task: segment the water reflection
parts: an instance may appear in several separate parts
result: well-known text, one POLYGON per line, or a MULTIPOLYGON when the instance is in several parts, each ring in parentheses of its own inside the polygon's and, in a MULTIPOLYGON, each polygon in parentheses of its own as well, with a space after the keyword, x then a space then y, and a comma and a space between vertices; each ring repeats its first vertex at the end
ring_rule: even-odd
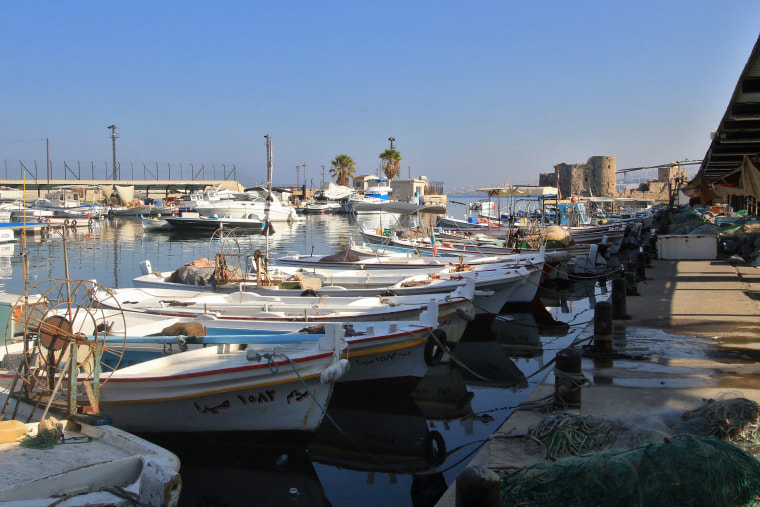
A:
POLYGON ((412 393, 413 398, 423 416, 429 420, 445 421, 463 418, 473 413, 471 403, 474 394, 468 390, 465 380, 464 371, 456 364, 452 362, 445 362, 433 366, 429 366, 425 375, 412 393))
POLYGON ((196 507, 227 506, 327 506, 331 505, 315 471, 310 457, 303 445, 274 445, 261 435, 237 432, 228 434, 167 435, 160 437, 150 436, 156 443, 173 451, 181 460, 182 489, 179 505, 196 507))
MULTIPOLYGON (((390 393, 382 388, 356 392, 338 385, 327 409, 328 416, 309 444, 291 441, 283 448, 258 435, 210 436, 199 435, 185 436, 167 446, 179 454, 183 465, 183 505, 326 505, 341 506, 432 505, 487 440, 545 376, 555 353, 573 343, 593 316, 593 306, 604 290, 595 279, 542 289, 535 304, 507 309, 488 325, 470 325, 454 351, 456 360, 430 367, 415 388, 390 393)), ((200 257, 209 257, 211 238, 161 232, 143 233, 140 221, 118 218, 92 230, 72 231, 64 236, 36 237, 28 243, 32 279, 64 278, 64 245, 71 278, 96 279, 102 286, 130 287, 132 278, 139 275, 139 263, 148 258, 156 269, 169 270, 200 257)), ((273 257, 291 252, 330 253, 357 239, 357 224, 374 229, 389 218, 313 215, 295 224, 277 224, 270 245, 273 257)), ((10 293, 23 293, 20 246, 17 242, 10 257, 11 273, 0 268, 0 278, 10 293)), ((247 238, 251 248, 263 248, 265 238, 258 234, 247 238)))
POLYGON ((443 463, 446 453, 446 444, 440 432, 429 430, 425 418, 409 392, 397 392, 385 395, 375 388, 370 396, 364 389, 345 388, 337 384, 327 410, 327 416, 315 434, 309 448, 313 461, 358 471, 404 474, 425 472, 443 463))

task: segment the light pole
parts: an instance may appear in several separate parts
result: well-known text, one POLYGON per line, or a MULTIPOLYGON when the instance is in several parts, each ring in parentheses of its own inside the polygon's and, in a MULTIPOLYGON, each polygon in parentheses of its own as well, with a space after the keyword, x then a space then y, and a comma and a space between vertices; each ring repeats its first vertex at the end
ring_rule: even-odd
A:
MULTIPOLYGON (((306 171, 307 164, 305 163, 302 164, 302 165, 304 172, 304 184, 306 185, 307 182, 306 171)), ((304 197, 305 199, 305 194, 304 197)))
POLYGON ((299 187, 300 185, 300 166, 297 166, 297 183, 296 187, 299 187))
POLYGON ((119 128, 114 125, 109 125, 111 126, 106 127, 111 130, 112 145, 113 161, 113 180, 116 181, 117 179, 117 172, 116 151, 116 140, 119 136, 118 132, 115 131, 119 128))
POLYGON ((321 187, 325 187, 324 186, 325 165, 322 165, 322 178, 321 187))
POLYGON ((389 137, 388 139, 390 142, 390 149, 392 150, 394 149, 394 145, 395 139, 394 137, 389 137))

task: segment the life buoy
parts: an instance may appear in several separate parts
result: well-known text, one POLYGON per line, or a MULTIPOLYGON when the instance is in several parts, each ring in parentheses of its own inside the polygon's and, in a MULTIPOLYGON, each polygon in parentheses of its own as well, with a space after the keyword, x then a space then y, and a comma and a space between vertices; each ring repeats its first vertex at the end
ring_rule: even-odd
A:
POLYGON ((424 445, 424 454, 426 463, 432 466, 439 466, 444 463, 446 455, 446 448, 444 439, 440 432, 436 431, 431 431, 425 436, 424 445))
POLYGON ((423 357, 427 365, 434 366, 440 363, 443 357, 447 343, 447 335, 442 329, 438 328, 432 331, 432 336, 429 336, 425 344, 423 357))

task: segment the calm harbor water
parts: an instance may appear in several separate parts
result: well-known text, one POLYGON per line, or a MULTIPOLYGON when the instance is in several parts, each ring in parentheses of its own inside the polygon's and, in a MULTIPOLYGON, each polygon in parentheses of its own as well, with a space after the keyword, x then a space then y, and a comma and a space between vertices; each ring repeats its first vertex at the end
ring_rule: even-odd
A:
MULTIPOLYGON (((458 360, 431 367, 419 385, 409 392, 389 391, 381 385, 358 390, 337 385, 322 426, 309 442, 270 439, 270 435, 244 434, 226 435, 153 435, 147 437, 173 450, 181 458, 183 483, 182 506, 286 505, 381 506, 432 505, 489 438, 548 372, 555 353, 571 344, 591 319, 595 297, 608 288, 591 281, 560 288, 555 287, 540 291, 544 312, 531 313, 528 308, 509 308, 490 325, 472 325, 454 351, 458 360)), ((137 219, 108 219, 90 229, 85 228, 45 237, 29 237, 27 242, 28 286, 49 278, 66 278, 66 265, 71 279, 94 279, 104 287, 130 287, 132 278, 139 275, 139 262, 149 259, 154 269, 171 270, 200 257, 213 258, 221 244, 204 235, 157 232, 144 233, 137 219)), ((393 223, 387 218, 315 215, 295 224, 277 224, 269 246, 271 257, 297 252, 331 253, 358 239, 359 224, 372 229, 393 223)), ((0 245, 0 283, 6 292, 20 295, 25 291, 22 243, 0 245)), ((239 237, 240 248, 266 250, 264 236, 239 237)), ((451 197, 460 202, 471 198, 451 197)), ((460 215, 452 205, 451 215, 460 215)))

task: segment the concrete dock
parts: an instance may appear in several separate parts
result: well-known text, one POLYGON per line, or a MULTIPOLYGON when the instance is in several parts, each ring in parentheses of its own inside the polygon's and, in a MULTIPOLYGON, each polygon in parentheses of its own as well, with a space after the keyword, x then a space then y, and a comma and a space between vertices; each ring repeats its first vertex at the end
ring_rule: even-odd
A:
MULTIPOLYGON (((609 358, 582 357, 582 372, 589 382, 581 388, 581 412, 592 416, 623 421, 668 411, 683 411, 696 409, 709 399, 744 397, 760 404, 760 341, 757 336, 760 324, 760 268, 747 265, 735 266, 723 260, 681 261, 653 260, 638 288, 639 295, 626 297, 627 314, 632 318, 614 320, 614 355, 609 358)), ((527 434, 530 427, 551 410, 555 379, 551 372, 533 391, 522 408, 513 413, 477 454, 470 465, 506 472, 534 464, 537 457, 517 453, 504 442, 515 436, 527 434)), ((456 480, 438 502, 439 507, 456 506, 456 480)), ((587 334, 593 335, 593 324, 587 334)))

